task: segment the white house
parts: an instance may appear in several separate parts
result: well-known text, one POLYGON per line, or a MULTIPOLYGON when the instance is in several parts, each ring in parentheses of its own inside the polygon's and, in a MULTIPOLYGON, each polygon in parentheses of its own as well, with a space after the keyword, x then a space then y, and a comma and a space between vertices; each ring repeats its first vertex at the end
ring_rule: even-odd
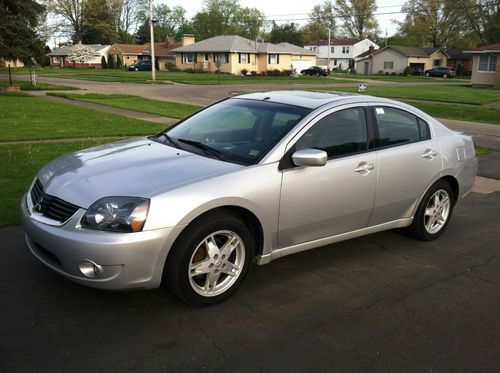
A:
POLYGON ((317 60, 317 64, 321 66, 327 66, 331 69, 343 70, 356 68, 355 57, 369 50, 371 45, 374 49, 379 49, 378 45, 368 39, 330 39, 330 45, 328 45, 328 40, 317 40, 307 43, 303 48, 316 52, 317 60), (330 62, 328 64, 328 58, 330 58, 330 62))

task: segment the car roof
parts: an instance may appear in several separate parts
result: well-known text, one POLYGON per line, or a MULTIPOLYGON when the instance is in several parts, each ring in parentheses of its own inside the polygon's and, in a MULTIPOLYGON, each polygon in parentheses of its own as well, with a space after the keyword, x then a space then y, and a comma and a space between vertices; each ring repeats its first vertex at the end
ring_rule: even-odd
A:
POLYGON ((356 94, 350 93, 327 91, 323 92, 311 91, 289 90, 291 91, 274 91, 250 93, 236 96, 238 98, 257 100, 279 103, 315 109, 321 106, 350 98, 358 98, 362 97, 366 99, 367 96, 361 96, 356 94))

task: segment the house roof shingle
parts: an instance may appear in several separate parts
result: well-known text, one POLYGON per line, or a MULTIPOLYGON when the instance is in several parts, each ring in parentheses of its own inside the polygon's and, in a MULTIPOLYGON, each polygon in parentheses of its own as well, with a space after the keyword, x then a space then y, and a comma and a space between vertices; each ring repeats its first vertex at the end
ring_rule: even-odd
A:
MULTIPOLYGON (((76 45, 68 45, 58 48, 47 54, 49 56, 66 56, 70 55, 73 49, 76 45)), ((92 44, 85 44, 85 46, 90 47, 93 51, 97 53, 99 51, 105 48, 110 47, 110 45, 92 44)))
POLYGON ((496 44, 492 44, 484 46, 479 47, 468 51, 463 51, 466 53, 480 53, 499 52, 500 50, 500 43, 494 43, 496 44))
MULTIPOLYGON (((361 39, 351 38, 346 38, 342 39, 331 39, 330 41, 330 45, 335 46, 351 46, 356 44, 361 41, 361 39)), ((308 45, 319 46, 328 45, 328 40, 318 39, 319 40, 314 40, 307 43, 305 44, 308 45)))
POLYGON ((221 52, 266 53, 291 54, 299 54, 315 55, 315 53, 285 42, 287 45, 267 43, 260 43, 235 35, 222 35, 203 40, 196 43, 174 49, 173 52, 221 52))

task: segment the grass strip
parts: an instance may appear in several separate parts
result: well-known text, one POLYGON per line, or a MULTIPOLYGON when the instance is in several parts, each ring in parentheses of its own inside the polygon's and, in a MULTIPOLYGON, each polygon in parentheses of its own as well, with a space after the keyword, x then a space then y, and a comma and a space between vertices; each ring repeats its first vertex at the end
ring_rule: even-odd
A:
POLYGON ((49 95, 75 100, 83 101, 105 105, 148 113, 173 118, 181 119, 201 109, 201 106, 187 104, 156 100, 131 95, 113 94, 80 94, 58 93, 49 93, 49 95))
POLYGON ((106 142, 101 140, 84 141, 67 143, 47 144, 0 145, 0 156, 2 160, 0 164, 0 226, 20 223, 19 211, 21 198, 27 191, 33 179, 40 168, 50 161, 64 154, 81 149, 98 145, 106 142))
MULTIPOLYGON (((25 81, 14 80, 13 85, 21 86, 20 87, 21 90, 79 90, 79 88, 70 86, 62 85, 58 85, 46 83, 37 83, 36 86, 31 85, 31 82, 25 81)), ((8 80, 0 80, 0 88, 10 85, 8 80)))
POLYGON ((0 94, 0 141, 22 141, 70 138, 95 138, 113 136, 126 136, 130 137, 156 133, 165 127, 164 125, 125 117, 109 113, 102 112, 49 101, 45 99, 21 94, 0 94))
MULTIPOLYGON (((401 99, 408 99, 439 102, 475 105, 483 105, 500 101, 500 91, 487 88, 476 88, 468 86, 454 85, 422 85, 407 87, 394 86, 388 87, 378 86, 368 87, 366 94, 381 97, 401 99)), ((344 88, 340 87, 333 89, 337 91, 358 93, 358 88, 344 88)))

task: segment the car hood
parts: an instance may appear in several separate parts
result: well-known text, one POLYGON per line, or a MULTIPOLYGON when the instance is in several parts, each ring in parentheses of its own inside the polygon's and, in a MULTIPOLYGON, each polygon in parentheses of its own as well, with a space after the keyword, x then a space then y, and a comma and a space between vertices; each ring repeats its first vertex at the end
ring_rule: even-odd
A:
POLYGON ((215 176, 224 174, 244 167, 191 153, 143 138, 113 143, 68 154, 56 159, 40 170, 38 177, 44 187, 46 193, 57 197, 81 207, 87 208, 98 199, 108 196, 128 196, 151 197, 187 184, 215 176))

